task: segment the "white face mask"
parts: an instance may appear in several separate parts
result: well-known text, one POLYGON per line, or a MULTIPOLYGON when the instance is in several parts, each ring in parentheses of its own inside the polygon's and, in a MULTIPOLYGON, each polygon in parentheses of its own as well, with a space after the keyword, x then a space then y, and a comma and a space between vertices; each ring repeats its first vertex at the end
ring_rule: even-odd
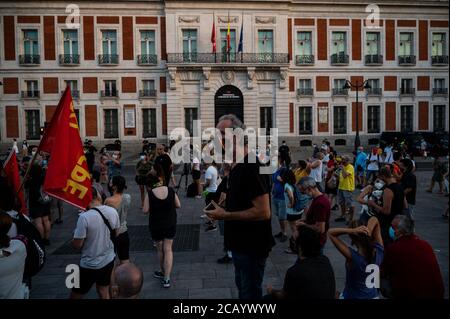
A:
POLYGON ((35 151, 32 151, 32 156, 33 156, 37 153, 35 151))
POLYGON ((118 157, 118 155, 114 154, 112 155, 113 159, 117 159, 118 157))
POLYGON ((384 182, 379 180, 378 180, 374 183, 374 187, 379 190, 383 188, 384 186, 384 182))
POLYGON ((140 160, 145 160, 145 156, 140 156, 140 160))

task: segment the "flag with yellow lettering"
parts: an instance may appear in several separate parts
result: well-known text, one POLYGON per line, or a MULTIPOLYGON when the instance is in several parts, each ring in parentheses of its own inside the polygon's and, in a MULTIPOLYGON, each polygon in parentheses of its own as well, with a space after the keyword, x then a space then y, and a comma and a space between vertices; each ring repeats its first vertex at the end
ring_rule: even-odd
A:
POLYGON ((49 125, 46 129, 40 144, 37 150, 50 154, 50 157, 43 187, 43 191, 52 196, 62 200, 72 205, 82 209, 86 208, 92 199, 90 174, 88 168, 79 132, 79 128, 69 87, 67 87, 61 99, 49 125))

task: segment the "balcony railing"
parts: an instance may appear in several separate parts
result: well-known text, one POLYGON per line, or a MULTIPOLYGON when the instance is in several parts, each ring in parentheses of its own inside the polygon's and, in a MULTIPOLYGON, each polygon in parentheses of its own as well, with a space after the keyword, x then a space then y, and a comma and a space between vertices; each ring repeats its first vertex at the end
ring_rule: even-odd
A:
POLYGON ((26 54, 22 55, 19 55, 19 64, 22 65, 39 65, 40 63, 40 55, 37 55, 26 54))
POLYGON ((300 96, 313 96, 313 92, 314 93, 312 88, 298 88, 297 91, 297 95, 300 96))
POLYGON ((332 91, 332 95, 335 96, 348 96, 348 89, 338 88, 333 88, 332 91))
POLYGON ((34 99, 39 98, 40 94, 40 91, 36 90, 31 90, 33 91, 21 91, 21 97, 25 99, 34 99))
POLYGON ((383 56, 378 54, 376 55, 365 55, 365 65, 379 65, 383 64, 383 56))
POLYGON ((314 64, 315 58, 314 60, 314 55, 296 55, 295 64, 298 65, 310 65, 314 64))
POLYGON ((331 64, 334 65, 348 65, 349 63, 349 56, 348 54, 344 54, 338 53, 340 54, 332 54, 331 57, 331 64))
POLYGON ((144 54, 142 55, 138 55, 138 65, 156 65, 157 63, 157 55, 155 54, 144 54))
POLYGON ((266 64, 286 64, 289 62, 288 58, 288 54, 282 53, 209 53, 168 53, 168 63, 209 63, 213 64, 230 63, 266 64))
POLYGON ((415 65, 416 63, 416 56, 414 55, 402 55, 398 56, 399 61, 399 65, 415 65))
POLYGON ((101 93, 101 97, 104 98, 112 97, 116 97, 118 96, 117 94, 117 90, 103 90, 99 93, 101 93))
POLYGON ((369 88, 371 89, 366 89, 367 95, 370 96, 381 96, 382 94, 382 88, 369 88))
POLYGON ((447 95, 448 93, 448 88, 433 88, 433 95, 447 95))
POLYGON ((102 55, 98 55, 98 63, 101 65, 117 65, 119 61, 119 56, 116 54, 106 54, 102 55))
MULTIPOLYGON (((71 90, 71 94, 73 99, 76 100, 78 100, 80 95, 79 94, 80 91, 78 90, 71 90)), ((66 91, 61 91, 61 96, 64 92, 66 91)))
POLYGON ((63 54, 59 55, 59 64, 62 65, 79 65, 80 63, 80 55, 78 54, 63 54))
POLYGON ((415 88, 407 87, 401 87, 400 90, 400 95, 415 95, 415 88))
POLYGON ((147 90, 140 90, 139 93, 139 97, 142 98, 149 98, 156 97, 157 91, 154 89, 149 89, 147 90))
POLYGON ((439 56, 432 56, 432 65, 448 65, 448 56, 441 55, 439 56))

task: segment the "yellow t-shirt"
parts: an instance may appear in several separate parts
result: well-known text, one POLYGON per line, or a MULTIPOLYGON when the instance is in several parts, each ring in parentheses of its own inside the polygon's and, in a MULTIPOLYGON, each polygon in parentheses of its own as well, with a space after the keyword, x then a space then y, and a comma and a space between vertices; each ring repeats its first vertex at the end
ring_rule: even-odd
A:
POLYGON ((351 164, 347 164, 344 168, 344 169, 348 175, 349 174, 348 176, 344 178, 341 170, 339 177, 339 185, 338 189, 353 192, 355 188, 354 173, 354 168, 351 164))
POLYGON ((296 182, 297 183, 299 182, 301 178, 308 176, 310 174, 308 174, 306 169, 302 169, 298 168, 299 169, 296 169, 294 173, 296 182))

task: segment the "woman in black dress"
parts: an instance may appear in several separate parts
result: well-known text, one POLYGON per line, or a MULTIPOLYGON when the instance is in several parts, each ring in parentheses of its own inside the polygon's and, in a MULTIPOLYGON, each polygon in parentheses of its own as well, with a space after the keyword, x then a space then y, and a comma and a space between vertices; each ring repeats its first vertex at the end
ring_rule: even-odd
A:
POLYGON ((148 192, 144 201, 144 205, 143 210, 144 214, 149 214, 149 228, 152 239, 155 243, 157 248, 161 271, 154 271, 154 277, 160 279, 163 287, 170 288, 170 276, 173 264, 173 257, 172 246, 176 231, 176 225, 177 221, 176 208, 180 208, 180 202, 178 197, 173 188, 167 186, 168 181, 166 181, 167 176, 171 176, 172 171, 166 172, 167 168, 171 166, 166 163, 168 157, 160 156, 155 159, 154 165, 148 179, 148 192))

